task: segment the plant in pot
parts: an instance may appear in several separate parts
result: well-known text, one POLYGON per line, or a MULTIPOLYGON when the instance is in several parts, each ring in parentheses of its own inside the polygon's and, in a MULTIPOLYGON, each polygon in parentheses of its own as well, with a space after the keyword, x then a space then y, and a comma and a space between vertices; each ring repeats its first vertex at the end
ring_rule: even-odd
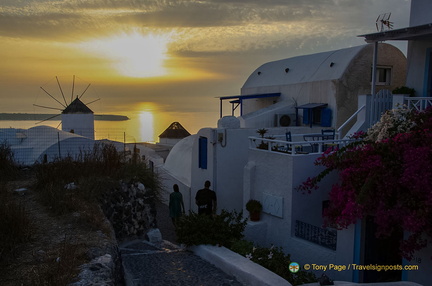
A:
MULTIPOLYGON (((264 138, 265 134, 269 131, 267 129, 263 128, 256 130, 256 132, 262 137, 260 138, 264 138)), ((268 143, 266 143, 262 141, 261 142, 258 146, 258 147, 256 148, 261 149, 267 150, 268 148, 268 143)))
POLYGON ((411 97, 414 97, 415 95, 415 90, 412 88, 411 88, 404 86, 403 86, 395 88, 392 92, 394 94, 407 94, 411 97))
POLYGON ((246 210, 249 211, 250 219, 252 221, 258 221, 260 220, 260 216, 262 209, 262 205, 259 200, 250 199, 246 204, 246 210))

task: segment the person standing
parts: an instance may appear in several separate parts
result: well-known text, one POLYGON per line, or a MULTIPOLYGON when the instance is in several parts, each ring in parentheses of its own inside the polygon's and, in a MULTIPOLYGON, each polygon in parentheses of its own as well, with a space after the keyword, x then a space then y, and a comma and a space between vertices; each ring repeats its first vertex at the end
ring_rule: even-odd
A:
POLYGON ((174 184, 173 186, 173 190, 174 190, 170 195, 169 206, 169 210, 170 216, 172 219, 174 226, 177 222, 181 215, 185 213, 185 210, 183 201, 183 197, 179 190, 178 184, 174 184))
POLYGON ((216 214, 217 202, 216 193, 212 190, 210 190, 210 185, 211 185, 210 181, 206 181, 204 185, 204 189, 200 189, 197 193, 195 199, 195 201, 198 207, 198 214, 208 214, 206 215, 216 214))

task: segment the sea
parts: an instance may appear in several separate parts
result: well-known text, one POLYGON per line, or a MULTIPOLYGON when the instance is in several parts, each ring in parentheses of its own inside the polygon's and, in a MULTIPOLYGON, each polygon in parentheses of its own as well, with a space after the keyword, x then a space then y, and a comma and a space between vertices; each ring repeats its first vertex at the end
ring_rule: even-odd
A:
MULTIPOLYGON (((139 143, 144 142, 151 143, 155 143, 159 142, 159 135, 175 121, 180 122, 184 128, 192 134, 196 134, 200 128, 207 127, 212 127, 211 125, 205 126, 205 121, 201 120, 197 120, 197 114, 171 114, 167 116, 163 114, 155 114, 151 112, 142 112, 126 115, 99 115, 95 114, 95 140, 107 139, 127 143, 139 143)), ((0 128, 19 128, 26 129, 37 126, 42 125, 50 126, 56 128, 61 129, 60 115, 52 118, 56 114, 6 113, 0 113, 0 128)))
MULTIPOLYGON (((155 135, 150 133, 146 134, 141 134, 139 125, 138 127, 135 121, 130 119, 116 120, 111 120, 95 120, 95 139, 99 140, 102 139, 106 139, 128 143, 147 142, 151 142, 155 141, 155 135)), ((19 119, 13 119, 13 117, 22 117, 18 115, 13 116, 7 116, 8 120, 4 119, 0 119, 0 128, 17 128, 28 129, 37 126, 43 125, 61 129, 61 121, 58 119, 44 120, 36 119, 38 120, 26 119, 27 120, 19 119)), ((1 114, 0 118, 2 118, 1 114)))

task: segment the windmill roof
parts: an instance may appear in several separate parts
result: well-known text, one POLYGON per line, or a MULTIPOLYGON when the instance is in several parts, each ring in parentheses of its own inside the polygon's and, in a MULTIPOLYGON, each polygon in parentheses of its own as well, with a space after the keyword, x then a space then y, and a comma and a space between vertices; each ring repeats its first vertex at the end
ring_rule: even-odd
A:
POLYGON ((184 138, 191 135, 179 122, 173 122, 164 132, 159 135, 159 138, 170 138, 179 139, 184 138))
POLYGON ((91 113, 93 113, 93 111, 89 108, 78 98, 77 98, 63 110, 62 114, 82 113, 86 114, 91 113))

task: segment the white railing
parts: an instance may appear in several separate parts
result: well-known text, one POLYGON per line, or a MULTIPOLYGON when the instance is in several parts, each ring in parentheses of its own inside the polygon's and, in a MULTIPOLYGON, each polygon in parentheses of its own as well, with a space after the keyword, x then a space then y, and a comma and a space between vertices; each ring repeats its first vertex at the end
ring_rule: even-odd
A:
POLYGON ((426 109, 427 108, 432 106, 432 97, 405 97, 405 101, 408 108, 410 109, 414 109, 418 111, 421 111, 426 109))
MULTIPOLYGON (((316 154, 320 154, 329 149, 330 148, 334 149, 341 148, 354 141, 353 139, 339 139, 304 141, 306 140, 298 141, 291 141, 281 140, 269 138, 253 137, 249 137, 249 148, 252 149, 262 151, 282 154, 295 155, 316 154)), ((293 137, 301 136, 310 138, 317 137, 321 136, 321 134, 293 134, 293 137)), ((282 137, 282 135, 275 135, 276 138, 282 137)))
POLYGON ((352 120, 364 109, 366 108, 366 105, 362 105, 359 109, 346 120, 336 131, 337 138, 341 138, 341 133, 343 128, 352 120))

